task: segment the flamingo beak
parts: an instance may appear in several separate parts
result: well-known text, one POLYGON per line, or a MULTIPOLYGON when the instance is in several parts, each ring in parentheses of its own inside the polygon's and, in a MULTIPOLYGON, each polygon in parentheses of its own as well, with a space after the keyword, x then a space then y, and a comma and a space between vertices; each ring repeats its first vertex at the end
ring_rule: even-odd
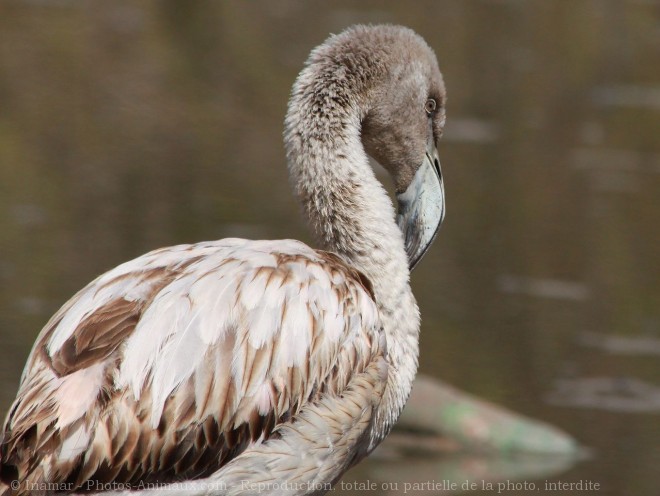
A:
POLYGON ((398 208, 397 223, 404 235, 405 247, 409 262, 409 270, 413 270, 431 245, 437 234, 445 214, 445 204, 443 180, 436 146, 433 140, 429 139, 425 156, 408 187, 403 193, 397 194, 398 208))

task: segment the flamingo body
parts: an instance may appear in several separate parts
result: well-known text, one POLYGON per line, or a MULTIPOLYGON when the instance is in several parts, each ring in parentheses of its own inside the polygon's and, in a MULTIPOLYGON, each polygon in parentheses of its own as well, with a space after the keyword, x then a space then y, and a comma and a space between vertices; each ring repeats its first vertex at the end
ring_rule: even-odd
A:
POLYGON ((317 251, 295 240, 257 241, 229 239, 158 249, 119 266, 96 279, 67 302, 42 329, 27 362, 16 399, 6 418, 0 450, 0 495, 40 495, 81 491, 125 495, 136 489, 144 496, 175 490, 185 480, 188 495, 288 494, 293 495, 325 494, 344 472, 374 449, 393 427, 410 393, 419 353, 419 312, 409 282, 410 272, 431 244, 444 217, 444 190, 436 146, 444 124, 444 84, 431 48, 411 30, 395 26, 358 26, 332 37, 314 51, 295 83, 285 123, 285 139, 291 183, 321 249, 317 251), (391 200, 369 166, 367 151, 389 171, 395 183, 398 205, 398 226, 391 200))

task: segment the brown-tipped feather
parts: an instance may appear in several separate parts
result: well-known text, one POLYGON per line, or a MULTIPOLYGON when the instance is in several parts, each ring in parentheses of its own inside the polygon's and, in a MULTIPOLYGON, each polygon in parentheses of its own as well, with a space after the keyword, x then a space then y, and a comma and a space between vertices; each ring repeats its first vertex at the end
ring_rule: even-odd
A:
MULTIPOLYGON (((220 288, 224 277, 238 277, 247 282, 235 286, 251 292, 250 285, 262 278, 267 286, 296 295, 308 282, 298 280, 304 270, 317 263, 328 273, 328 290, 337 294, 313 305, 339 304, 330 311, 359 312, 355 299, 374 307, 361 276, 336 257, 323 253, 276 253, 277 266, 251 266, 248 259, 222 258, 210 269, 207 256, 195 255, 196 250, 209 252, 207 245, 187 252, 194 260, 158 268, 150 267, 91 284, 86 290, 100 295, 122 285, 142 288, 140 299, 117 294, 83 317, 60 347, 51 353, 49 347, 65 316, 85 294, 83 290, 55 316, 40 335, 18 397, 7 419, 1 450, 4 478, 10 475, 29 482, 65 482, 82 488, 87 480, 103 482, 169 481, 207 476, 252 445, 278 436, 278 426, 297 416, 305 407, 318 401, 326 394, 341 394, 352 374, 359 374, 380 351, 370 346, 378 325, 361 329, 359 339, 340 335, 337 341, 326 338, 322 320, 326 311, 313 313, 310 306, 307 317, 299 321, 309 334, 309 344, 300 366, 285 365, 288 349, 300 344, 286 341, 288 335, 279 327, 293 308, 285 302, 277 311, 278 329, 264 345, 256 348, 250 340, 250 316, 243 308, 241 289, 231 300, 240 319, 228 320, 215 344, 209 344, 196 372, 169 393, 155 430, 151 424, 155 398, 150 373, 137 401, 132 392, 117 385, 127 344, 151 306, 170 293, 169 285, 188 277, 191 285, 205 277, 217 280, 220 288), (88 401, 84 398, 63 398, 58 391, 68 381, 77 381, 89 388, 92 380, 96 397, 90 399, 89 408, 79 412, 64 402, 88 401), (80 453, 63 456, 62 445, 82 428, 80 453), (337 366, 351 364, 347 373, 337 374, 337 366), (230 367, 238 348, 242 361, 230 367), (361 364, 354 356, 368 355, 361 364), (64 411, 71 419, 62 421, 64 411), (240 373, 234 378, 232 369, 240 373)), ((191 318, 198 309, 193 298, 189 295, 191 318)))

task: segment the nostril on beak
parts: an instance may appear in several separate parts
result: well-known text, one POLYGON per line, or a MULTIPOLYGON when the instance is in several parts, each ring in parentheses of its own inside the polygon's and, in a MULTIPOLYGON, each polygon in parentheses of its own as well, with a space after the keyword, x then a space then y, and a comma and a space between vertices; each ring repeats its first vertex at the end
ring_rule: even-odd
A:
POLYGON ((444 180, 443 179, 439 161, 438 158, 435 158, 434 161, 434 165, 439 177, 440 181, 444 180))

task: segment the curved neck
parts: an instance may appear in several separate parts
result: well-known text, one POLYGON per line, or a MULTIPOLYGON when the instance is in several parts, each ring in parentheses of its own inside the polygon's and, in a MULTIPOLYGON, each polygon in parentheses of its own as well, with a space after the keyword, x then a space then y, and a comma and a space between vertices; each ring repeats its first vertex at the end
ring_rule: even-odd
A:
POLYGON ((396 224, 393 205, 370 166, 360 138, 360 124, 369 103, 351 96, 350 84, 328 83, 327 77, 314 79, 311 65, 302 72, 296 83, 286 120, 285 138, 291 183, 317 239, 323 248, 335 252, 368 277, 371 282, 386 336, 390 364, 389 379, 384 398, 376 417, 374 441, 379 441, 389 430, 397 418, 408 396, 417 367, 419 322, 418 309, 410 288, 408 262, 402 234, 396 224))

